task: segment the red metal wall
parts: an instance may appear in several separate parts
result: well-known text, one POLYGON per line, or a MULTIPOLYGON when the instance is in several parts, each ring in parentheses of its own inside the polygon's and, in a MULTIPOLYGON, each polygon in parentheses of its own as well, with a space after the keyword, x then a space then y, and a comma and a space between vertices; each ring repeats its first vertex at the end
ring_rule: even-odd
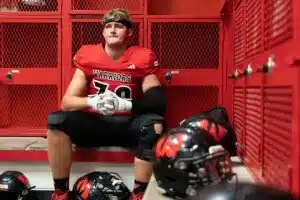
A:
POLYGON ((299 123, 300 112, 299 101, 299 78, 300 72, 299 67, 300 43, 300 28, 299 24, 300 16, 296 10, 300 6, 299 1, 288 0, 284 1, 266 0, 235 0, 232 4, 228 3, 225 12, 225 19, 228 25, 224 31, 232 38, 232 42, 225 44, 231 55, 227 59, 228 67, 232 74, 236 69, 239 74, 238 78, 232 81, 233 85, 233 120, 238 136, 239 155, 256 179, 262 182, 289 190, 299 195, 300 189, 300 153, 299 148, 300 144, 299 123), (267 74, 261 71, 262 67, 267 64, 269 57, 274 58, 274 66, 267 74), (248 66, 254 71, 248 76, 242 74, 248 66))

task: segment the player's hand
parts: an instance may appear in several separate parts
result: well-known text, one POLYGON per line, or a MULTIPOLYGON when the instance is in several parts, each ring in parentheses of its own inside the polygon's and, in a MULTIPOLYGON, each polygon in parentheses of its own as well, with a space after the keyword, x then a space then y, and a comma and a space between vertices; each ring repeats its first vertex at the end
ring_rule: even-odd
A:
POLYGON ((88 106, 104 115, 111 115, 113 114, 113 110, 114 106, 112 101, 109 101, 104 99, 105 95, 103 94, 97 94, 93 95, 89 95, 88 98, 88 106))
POLYGON ((129 100, 123 99, 118 96, 117 95, 117 94, 111 91, 107 90, 106 91, 106 92, 102 94, 104 95, 103 99, 106 103, 104 105, 105 108, 111 112, 127 112, 131 111, 132 107, 132 102, 129 100), (113 106, 113 107, 111 106, 112 104, 113 106))

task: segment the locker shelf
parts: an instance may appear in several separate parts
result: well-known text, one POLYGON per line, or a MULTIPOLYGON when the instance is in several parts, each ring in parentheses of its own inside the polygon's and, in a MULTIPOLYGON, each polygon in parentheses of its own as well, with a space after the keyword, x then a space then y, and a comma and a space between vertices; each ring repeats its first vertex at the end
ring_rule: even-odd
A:
POLYGON ((104 14, 107 10, 115 8, 122 8, 127 10, 131 14, 143 14, 144 10, 144 1, 142 0, 112 0, 114 1, 108 0, 71 0, 71 14, 104 14))
POLYGON ((0 5, 0 15, 33 15, 37 14, 41 15, 46 14, 59 14, 61 11, 61 1, 59 0, 1 0, 0 5))

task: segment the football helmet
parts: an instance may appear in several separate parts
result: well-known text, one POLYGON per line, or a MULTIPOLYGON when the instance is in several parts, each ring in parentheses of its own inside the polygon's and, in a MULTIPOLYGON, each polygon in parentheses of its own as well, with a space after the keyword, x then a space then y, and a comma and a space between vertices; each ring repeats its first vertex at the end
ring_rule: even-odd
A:
POLYGON ((57 10, 58 3, 56 1, 50 0, 19 0, 18 3, 18 10, 23 11, 53 11, 57 10))
POLYGON ((289 193, 285 191, 278 189, 266 186, 267 185, 262 185, 250 183, 241 183, 231 184, 228 183, 224 184, 220 184, 205 188, 202 190, 200 190, 198 195, 187 199, 190 200, 221 200, 219 199, 226 200, 296 200, 296 198, 289 193))
POLYGON ((127 186, 123 182, 121 178, 117 173, 107 172, 94 171, 83 176, 78 179, 75 183, 73 187, 73 195, 76 200, 128 200, 130 196, 130 192, 127 186))
POLYGON ((214 140, 213 136, 204 130, 195 131, 195 130, 187 128, 178 127, 170 130, 159 138, 154 148, 155 160, 153 166, 153 171, 159 190, 166 195, 176 199, 186 198, 186 196, 192 196, 196 195, 198 189, 204 187, 231 179, 234 175, 232 172, 231 163, 229 155, 222 146, 216 145, 216 141, 214 140))
POLYGON ((25 200, 28 194, 31 189, 35 188, 35 186, 31 187, 29 181, 25 175, 21 172, 17 171, 4 171, 0 176, 0 199, 11 200, 25 200))
POLYGON ((225 108, 221 106, 219 106, 211 109, 200 114, 195 116, 192 116, 180 122, 180 126, 183 127, 187 128, 191 128, 197 131, 201 129, 205 130, 211 134, 214 138, 217 143, 222 145, 231 155, 232 156, 236 156, 237 152, 236 153, 237 149, 236 144, 237 140, 235 132, 233 128, 230 123, 229 119, 228 114, 225 108))

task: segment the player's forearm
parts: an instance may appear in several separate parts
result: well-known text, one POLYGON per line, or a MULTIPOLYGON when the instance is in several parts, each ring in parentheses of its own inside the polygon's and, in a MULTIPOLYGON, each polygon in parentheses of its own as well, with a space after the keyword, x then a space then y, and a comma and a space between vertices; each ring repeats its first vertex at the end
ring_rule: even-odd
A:
POLYGON ((86 97, 67 96, 63 98, 62 103, 62 109, 65 110, 80 110, 88 108, 88 98, 86 97))

